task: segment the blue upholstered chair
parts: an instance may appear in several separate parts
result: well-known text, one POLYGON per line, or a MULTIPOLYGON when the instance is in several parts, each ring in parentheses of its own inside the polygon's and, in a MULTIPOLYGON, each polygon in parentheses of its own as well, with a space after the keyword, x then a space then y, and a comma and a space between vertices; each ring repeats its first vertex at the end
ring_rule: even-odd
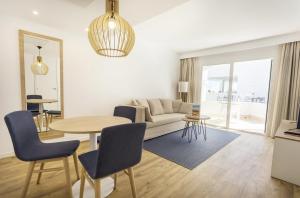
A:
MULTIPOLYGON (((37 118, 37 124, 40 132, 41 130, 42 132, 41 123, 39 121, 38 117, 40 116, 44 116, 45 113, 46 124, 47 122, 48 124, 48 122, 46 114, 47 110, 45 110, 43 111, 43 115, 40 115, 39 110, 39 104, 35 104, 27 103, 27 110, 32 112, 32 116, 35 118, 37 118)), ((26 98, 29 99, 42 99, 42 95, 27 95, 26 98)))
MULTIPOLYGON (((135 123, 136 112, 136 108, 128 106, 116 106, 114 109, 114 114, 112 115, 117 116, 127 118, 131 120, 133 124, 134 123, 135 123)), ((100 143, 101 141, 101 136, 98 136, 97 139, 97 143, 100 143)))
MULTIPOLYGON (((33 112, 39 112, 39 104, 35 104, 27 103, 27 110, 33 112)), ((27 99, 42 99, 42 95, 27 95, 27 99)))
POLYGON ((24 189, 21 196, 25 198, 28 188, 33 172, 38 172, 37 184, 39 184, 42 174, 42 172, 48 171, 62 170, 63 168, 58 168, 44 169, 44 163, 57 160, 63 160, 67 183, 67 187, 69 196, 72 197, 71 181, 70 176, 68 158, 69 156, 73 155, 78 180, 79 177, 76 151, 79 145, 79 141, 70 141, 54 143, 44 143, 40 141, 33 119, 31 111, 17 111, 8 114, 4 118, 11 137, 16 157, 23 161, 30 162, 29 168, 27 173, 25 185, 24 189), (39 170, 34 170, 35 165, 39 163, 40 166, 39 170))
POLYGON ((112 115, 116 116, 123 117, 130 119, 132 122, 133 123, 135 122, 136 112, 136 108, 128 106, 116 106, 114 109, 114 114, 112 115))
POLYGON ((124 171, 129 177, 131 185, 132 193, 133 197, 136 198, 136 192, 134 180, 133 170, 133 166, 139 163, 141 159, 142 153, 144 134, 145 136, 146 124, 144 123, 137 123, 135 124, 129 124, 119 125, 111 127, 105 128, 102 131, 101 148, 97 150, 86 153, 79 156, 79 159, 83 167, 81 176, 80 197, 82 198, 84 193, 85 177, 92 184, 95 190, 95 198, 101 198, 100 185, 100 179, 114 174, 115 184, 116 189, 117 172, 124 171))
POLYGON ((49 126, 50 122, 51 124, 53 120, 53 117, 61 117, 62 113, 60 110, 48 110, 46 114, 47 115, 46 118, 47 116, 46 130, 48 130, 49 126))

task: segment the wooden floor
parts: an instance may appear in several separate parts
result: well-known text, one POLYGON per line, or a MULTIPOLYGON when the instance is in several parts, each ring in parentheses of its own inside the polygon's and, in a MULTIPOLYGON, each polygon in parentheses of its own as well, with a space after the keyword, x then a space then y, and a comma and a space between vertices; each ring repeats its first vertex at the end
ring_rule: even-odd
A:
MULTIPOLYGON (((300 197, 300 187, 272 178, 270 176, 273 146, 273 140, 262 136, 243 133, 240 137, 236 139, 206 161, 191 171, 144 150, 142 161, 139 165, 135 167, 135 175, 138 197, 149 198, 179 197, 196 198, 204 197, 217 198, 261 198, 265 197, 276 198, 285 198, 300 197)), ((20 196, 28 164, 13 158, 0 159, 0 198, 15 198, 20 196)), ((55 173, 45 173, 42 177, 41 184, 35 185, 37 174, 34 175, 29 190, 28 197, 40 197, 55 198, 66 197, 66 192, 64 188, 65 182, 65 177, 63 171, 55 173)), ((130 184, 127 175, 121 174, 118 180, 118 189, 108 197, 115 198, 131 197, 130 184)), ((80 145, 79 154, 88 150, 88 143, 85 142, 80 145)), ((75 181, 75 175, 74 166, 72 160, 70 159, 73 183, 75 181)), ((57 162, 45 166, 56 166, 61 164, 57 162)))

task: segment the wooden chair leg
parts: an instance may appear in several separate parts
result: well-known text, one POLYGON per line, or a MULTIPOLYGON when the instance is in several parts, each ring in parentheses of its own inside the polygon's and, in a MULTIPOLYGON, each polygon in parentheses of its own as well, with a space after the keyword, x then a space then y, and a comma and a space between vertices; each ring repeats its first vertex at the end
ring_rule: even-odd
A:
MULTIPOLYGON (((42 172, 40 172, 38 173, 37 184, 40 184, 40 180, 42 175, 42 172)), ((45 163, 43 161, 40 165, 40 170, 43 170, 44 166, 45 163)))
POLYGON ((74 152, 73 156, 75 168, 76 173, 77 177, 77 181, 78 180, 80 179, 79 174, 78 163, 77 154, 78 153, 74 152))
POLYGON ((49 117, 47 113, 45 113, 46 125, 46 131, 48 131, 49 127, 49 117))
POLYGON ((117 173, 115 173, 114 176, 114 190, 116 190, 117 186, 117 173))
POLYGON ((37 119, 37 123, 39 130, 39 132, 42 132, 42 130, 39 117, 38 115, 36 118, 37 119))
POLYGON ((67 185, 66 185, 69 197, 71 198, 73 197, 72 192, 72 186, 70 174, 70 171, 68 159, 66 156, 63 160, 65 170, 66 182, 67 185))
POLYGON ((131 186, 132 194, 134 198, 138 197, 136 195, 136 190, 134 178, 133 168, 131 167, 132 168, 128 168, 129 177, 131 186))
POLYGON ((96 179, 94 182, 95 192, 95 198, 101 198, 101 180, 100 179, 96 179))
POLYGON ((84 167, 81 172, 81 176, 80 187, 80 198, 83 198, 85 183, 85 172, 84 167))
POLYGON ((31 178, 32 178, 32 175, 34 168, 36 162, 34 161, 35 162, 30 162, 27 174, 26 176, 24 189, 23 189, 21 197, 24 198, 25 198, 27 193, 31 178))

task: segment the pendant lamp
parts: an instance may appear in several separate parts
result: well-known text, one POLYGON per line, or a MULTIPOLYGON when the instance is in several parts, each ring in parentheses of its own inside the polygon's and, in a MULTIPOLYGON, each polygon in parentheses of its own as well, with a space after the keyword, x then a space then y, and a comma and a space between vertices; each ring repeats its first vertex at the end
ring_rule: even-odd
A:
POLYGON ((36 63, 35 61, 31 66, 31 70, 33 74, 38 75, 46 75, 48 72, 48 66, 43 62, 42 57, 40 54, 40 50, 43 48, 41 46, 37 46, 37 47, 39 51, 39 55, 37 57, 36 63))
POLYGON ((90 25, 88 29, 88 36, 90 44, 97 54, 109 57, 120 57, 127 56, 133 48, 135 40, 135 36, 134 31, 128 22, 119 15, 119 0, 106 0, 106 10, 105 14, 93 20, 90 25))

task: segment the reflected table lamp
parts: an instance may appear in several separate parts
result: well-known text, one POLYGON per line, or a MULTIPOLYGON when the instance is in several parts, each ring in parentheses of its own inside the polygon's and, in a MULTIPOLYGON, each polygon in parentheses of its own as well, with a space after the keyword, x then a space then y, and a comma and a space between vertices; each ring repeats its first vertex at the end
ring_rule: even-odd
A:
POLYGON ((180 100, 181 98, 183 102, 187 102, 187 94, 189 90, 189 82, 185 81, 179 81, 178 84, 178 91, 180 96, 180 100))

